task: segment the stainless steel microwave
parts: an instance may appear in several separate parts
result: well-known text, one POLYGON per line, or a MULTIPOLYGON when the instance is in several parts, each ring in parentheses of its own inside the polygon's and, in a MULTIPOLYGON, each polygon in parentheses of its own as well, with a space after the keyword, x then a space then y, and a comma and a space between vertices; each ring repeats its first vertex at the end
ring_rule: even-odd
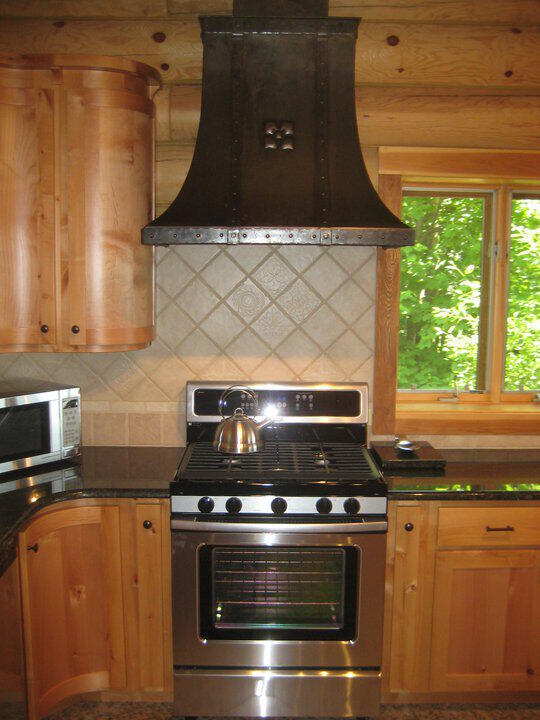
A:
POLYGON ((81 420, 80 391, 78 387, 54 385, 29 381, 12 381, 0 383, 0 474, 20 469, 80 456, 81 440, 81 420))

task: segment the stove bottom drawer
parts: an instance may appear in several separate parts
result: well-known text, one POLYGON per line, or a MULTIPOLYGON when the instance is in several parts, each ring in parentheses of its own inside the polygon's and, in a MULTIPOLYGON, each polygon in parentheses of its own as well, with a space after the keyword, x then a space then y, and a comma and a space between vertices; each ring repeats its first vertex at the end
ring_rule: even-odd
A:
POLYGON ((174 713, 180 716, 255 717, 355 717, 363 715, 377 716, 379 712, 381 685, 381 675, 379 671, 267 670, 189 669, 174 669, 174 713))

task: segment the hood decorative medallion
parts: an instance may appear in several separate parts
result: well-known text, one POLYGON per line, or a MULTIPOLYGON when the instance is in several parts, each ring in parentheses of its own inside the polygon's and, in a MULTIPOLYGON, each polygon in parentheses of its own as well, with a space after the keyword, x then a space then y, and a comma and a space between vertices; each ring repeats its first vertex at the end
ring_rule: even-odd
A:
POLYGON ((394 247, 414 244, 414 231, 403 223, 383 204, 369 179, 360 148, 356 122, 354 71, 355 48, 359 18, 328 18, 328 0, 234 0, 233 16, 200 17, 204 52, 201 119, 192 163, 183 187, 169 209, 142 230, 142 243, 157 245, 213 243, 253 243, 371 245, 394 247))

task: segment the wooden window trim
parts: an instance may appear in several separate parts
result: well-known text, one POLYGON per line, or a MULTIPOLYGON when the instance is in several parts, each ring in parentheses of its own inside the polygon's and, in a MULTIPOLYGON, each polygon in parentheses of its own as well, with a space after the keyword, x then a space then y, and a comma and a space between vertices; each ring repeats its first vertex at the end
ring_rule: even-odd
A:
POLYGON ((506 290, 508 282, 508 245, 512 190, 537 192, 540 185, 540 152, 512 151, 485 151, 436 148, 392 148, 380 147, 379 152, 379 195, 396 216, 401 214, 402 187, 433 185, 459 189, 470 185, 477 189, 493 190, 498 194, 495 236, 498 252, 493 271, 494 297, 490 376, 491 380, 489 394, 458 393, 457 403, 441 403, 437 398, 445 393, 413 393, 397 390, 397 364, 398 358, 400 249, 377 249, 377 276, 373 432, 377 436, 397 433, 438 434, 536 434, 540 432, 540 405, 533 403, 534 393, 504 392, 502 386, 506 323, 506 290))

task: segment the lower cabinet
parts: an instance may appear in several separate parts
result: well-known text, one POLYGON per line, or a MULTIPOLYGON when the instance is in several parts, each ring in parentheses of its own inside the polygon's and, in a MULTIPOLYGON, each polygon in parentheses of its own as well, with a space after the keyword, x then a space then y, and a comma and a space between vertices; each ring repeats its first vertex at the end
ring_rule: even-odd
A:
POLYGON ((25 532, 21 533, 19 546, 20 558, 26 655, 29 718, 43 717, 58 702, 74 694, 112 688, 126 688, 126 677, 119 515, 119 508, 94 506, 54 510, 34 520, 25 532))
POLYGON ((456 503, 429 501, 390 503, 385 620, 385 645, 384 692, 386 700, 456 694, 534 692, 540 690, 540 514, 540 505, 532 503, 456 503))
POLYGON ((172 663, 170 648, 170 592, 169 588, 170 544, 165 519, 169 511, 164 500, 140 504, 133 500, 100 502, 84 501, 46 510, 35 518, 20 536, 19 543, 29 719, 36 720, 45 716, 59 702, 75 695, 95 691, 123 694, 152 691, 162 692, 169 688, 172 663))
POLYGON ((430 688, 435 691, 512 690, 540 689, 539 677, 540 609, 540 551, 509 549, 481 549, 477 550, 445 550, 436 552, 430 688))

